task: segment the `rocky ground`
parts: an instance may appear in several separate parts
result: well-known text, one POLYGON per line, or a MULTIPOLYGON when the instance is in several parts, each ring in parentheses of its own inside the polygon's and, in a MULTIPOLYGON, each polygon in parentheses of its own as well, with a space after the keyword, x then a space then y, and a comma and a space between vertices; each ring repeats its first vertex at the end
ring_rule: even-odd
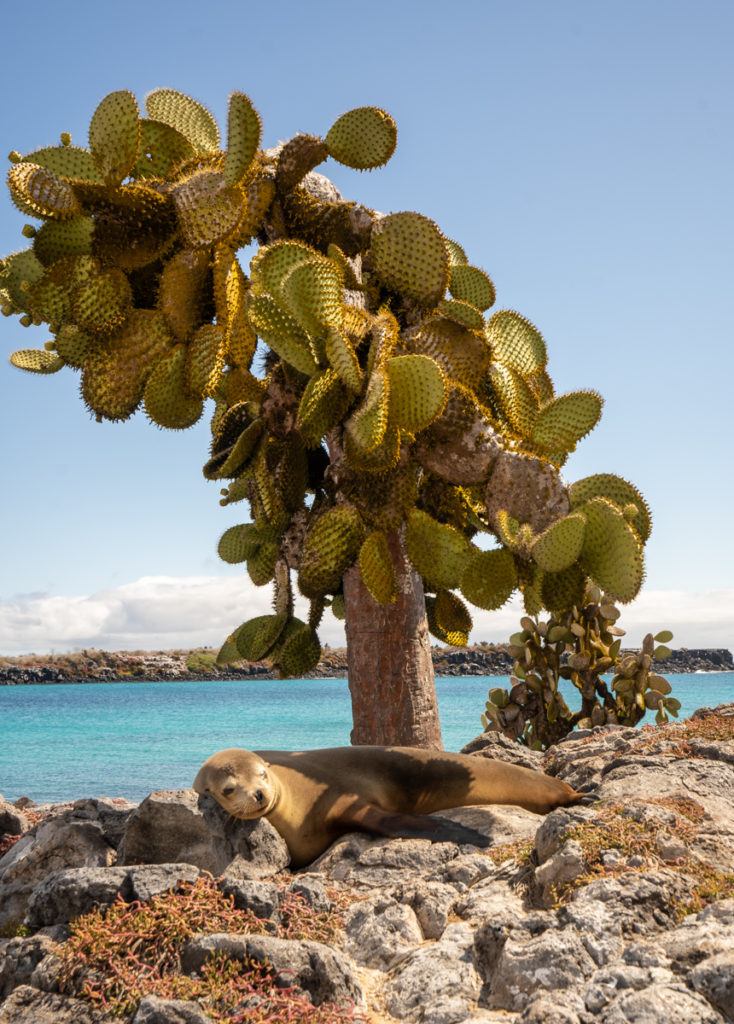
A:
MULTIPOLYGON (((26 655, 15 657, 0 657, 0 685, 47 684, 69 682, 110 682, 273 678, 272 666, 264 662, 244 662, 224 667, 215 665, 216 653, 211 647, 190 650, 109 652, 93 649, 61 655, 26 655)), ((506 644, 479 643, 462 648, 434 646, 432 652, 435 673, 445 676, 486 675, 508 675, 512 669, 513 659, 506 644)), ((732 653, 726 649, 679 649, 674 650, 664 666, 666 672, 734 671, 732 653)), ((346 648, 325 648, 316 670, 308 675, 316 678, 347 677, 346 648)))
POLYGON ((236 822, 191 790, 153 793, 138 806, 103 798, 41 808, 0 803, 0 935, 0 1024, 95 1024, 122 1019, 141 1024, 205 1024, 210 1021, 327 1024, 356 1019, 451 1024, 716 1024, 734 1020, 734 705, 726 705, 680 724, 636 730, 610 726, 575 734, 542 756, 493 735, 478 737, 466 751, 541 767, 592 794, 589 804, 539 817, 513 807, 484 807, 442 812, 439 841, 345 836, 308 870, 291 874, 283 841, 267 822, 236 822))

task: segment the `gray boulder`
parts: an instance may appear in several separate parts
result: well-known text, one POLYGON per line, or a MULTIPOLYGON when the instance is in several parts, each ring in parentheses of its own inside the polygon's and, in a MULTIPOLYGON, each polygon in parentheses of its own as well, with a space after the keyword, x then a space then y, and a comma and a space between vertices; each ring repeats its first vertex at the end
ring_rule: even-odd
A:
POLYGON ((348 951, 359 964, 385 970, 409 951, 422 943, 423 934, 414 910, 408 906, 400 904, 386 893, 354 904, 347 915, 345 923, 348 951))
POLYGON ((148 864, 186 862, 217 875, 227 873, 230 877, 261 878, 272 876, 288 865, 290 859, 285 841, 265 818, 249 821, 234 820, 211 798, 198 796, 193 789, 173 791, 158 791, 150 794, 131 815, 127 823, 118 853, 118 864, 148 864))
POLYGON ((472 930, 465 924, 452 924, 447 928, 439 941, 416 949, 402 960, 392 973, 385 990, 386 1006, 391 1015, 401 1020, 429 1022, 433 1024, 455 1024, 468 1018, 481 992, 482 982, 474 960, 472 930))
POLYGON ((87 1003, 81 1000, 53 993, 47 993, 25 985, 17 988, 0 1007, 0 1024, 109 1024, 109 1016, 94 1009, 87 1003))
POLYGON ((23 834, 30 827, 30 823, 26 815, 20 810, 0 796, 0 836, 5 835, 10 835, 14 836, 23 834))
POLYGON ((689 990, 682 984, 655 984, 641 990, 621 995, 599 1018, 601 1024, 725 1024, 725 1018, 701 996, 689 990))
POLYGON ((352 963, 345 955, 319 942, 284 939, 271 936, 220 933, 196 936, 185 947, 182 956, 182 968, 187 973, 198 972, 214 953, 223 953, 229 958, 245 962, 252 961, 271 967, 278 981, 285 985, 296 985, 307 993, 315 1006, 325 1002, 346 1003, 361 1003, 364 998, 352 963))
POLYGON ((225 876, 219 884, 220 889, 227 895, 233 898, 236 909, 252 911, 260 919, 272 919, 277 917, 280 900, 280 891, 274 883, 255 879, 232 878, 225 876))
POLYGON ((734 1019, 734 950, 712 956, 704 960, 690 971, 687 979, 694 989, 705 998, 728 1019, 734 1019))
POLYGON ((113 863, 115 856, 114 848, 108 843, 98 822, 69 822, 59 819, 52 819, 42 823, 37 829, 24 835, 0 861, 0 931, 20 923, 24 918, 32 892, 50 873, 73 867, 107 867, 113 863))
POLYGON ((69 869, 51 874, 35 889, 29 901, 25 924, 32 929, 68 922, 90 911, 97 906, 112 904, 119 894, 125 901, 140 900, 144 902, 161 893, 174 888, 182 881, 195 881, 200 873, 197 868, 185 863, 131 867, 83 868, 69 869))
POLYGON ((18 937, 0 942, 0 1001, 5 998, 17 987, 30 984, 33 973, 40 962, 57 948, 56 943, 47 935, 35 935, 28 937, 18 937))
POLYGON ((535 937, 521 929, 511 932, 502 949, 490 978, 492 1006, 511 1011, 523 1010, 538 994, 576 988, 580 980, 593 974, 595 965, 579 933, 573 928, 558 929, 550 928, 535 937))

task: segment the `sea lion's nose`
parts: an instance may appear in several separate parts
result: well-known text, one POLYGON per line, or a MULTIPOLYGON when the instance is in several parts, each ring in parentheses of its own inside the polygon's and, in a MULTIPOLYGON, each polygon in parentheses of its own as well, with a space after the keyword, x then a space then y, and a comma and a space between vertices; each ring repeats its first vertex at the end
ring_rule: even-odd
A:
POLYGON ((254 795, 255 799, 258 803, 262 803, 264 799, 264 795, 262 791, 261 790, 257 790, 254 795))

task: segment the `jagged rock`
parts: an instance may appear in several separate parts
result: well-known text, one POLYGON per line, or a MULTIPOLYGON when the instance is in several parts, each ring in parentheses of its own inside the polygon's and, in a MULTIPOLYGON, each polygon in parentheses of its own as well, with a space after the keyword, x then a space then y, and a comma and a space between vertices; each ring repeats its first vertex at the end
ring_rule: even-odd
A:
POLYGON ((629 871, 624 874, 596 879, 573 894, 573 901, 582 915, 591 902, 598 901, 607 905, 625 935, 644 934, 657 932, 675 927, 678 901, 683 901, 690 891, 690 883, 683 875, 667 869, 644 871, 629 871))
POLYGON ((271 919, 277 916, 280 899, 279 888, 273 883, 259 880, 249 879, 230 878, 226 875, 219 884, 220 889, 227 895, 233 897, 236 909, 252 911, 260 919, 271 919))
POLYGON ((504 761, 537 770, 542 770, 543 753, 521 745, 498 732, 490 731, 478 735, 461 749, 461 753, 475 755, 504 761))
POLYGON ((510 933, 497 960, 491 979, 491 1005, 502 1009, 519 1011, 525 1008, 536 994, 574 988, 580 980, 592 975, 595 965, 579 933, 573 928, 556 929, 550 928, 535 937, 520 929, 510 933))
POLYGON ((481 991, 481 979, 474 961, 473 948, 473 934, 470 927, 463 923, 450 925, 439 941, 412 951, 397 967, 386 985, 385 1002, 389 1013, 402 1020, 429 1022, 433 1024, 455 1024, 467 1018, 481 991))
POLYGON ((447 926, 450 914, 458 898, 457 890, 454 886, 444 883, 428 881, 417 887, 410 888, 402 894, 402 902, 410 906, 413 910, 420 926, 424 938, 436 940, 441 937, 447 926))
POLYGON ((70 921, 100 905, 110 905, 118 895, 128 902, 135 900, 147 901, 156 895, 174 888, 182 881, 195 881, 201 872, 187 863, 131 867, 86 868, 70 869, 52 873, 35 889, 30 899, 26 919, 27 925, 33 929, 70 921))
POLYGON ((557 915, 558 921, 562 926, 572 925, 577 931, 587 951, 596 965, 601 967, 619 956, 624 944, 621 926, 612 907, 601 902, 588 900, 581 903, 572 903, 560 909, 557 915))
POLYGON ((47 935, 35 935, 27 937, 18 937, 0 942, 0 1001, 5 998, 18 986, 30 984, 32 975, 40 962, 57 948, 56 943, 47 935))
POLYGON ((514 883, 516 879, 516 870, 502 867, 494 874, 481 881, 468 890, 460 892, 452 910, 460 917, 467 920, 478 919, 482 921, 490 921, 494 924, 513 924, 525 916, 523 901, 514 883))
POLYGON ((423 934, 415 913, 411 907, 400 904, 389 896, 380 895, 356 903, 347 914, 345 925, 347 940, 347 950, 359 964, 388 970, 392 963, 423 940, 423 934))
POLYGON ((27 816, 19 809, 0 796, 0 837, 4 834, 9 835, 20 835, 27 831, 30 826, 27 816))
POLYGON ((407 876, 426 876, 435 872, 439 866, 459 856, 460 850, 455 843, 437 842, 421 839, 374 840, 367 836, 348 835, 335 844, 311 866, 311 871, 322 871, 329 877, 356 887, 364 886, 368 887, 394 885, 403 882, 407 876))
POLYGON ((316 1006, 324 1002, 349 1003, 361 1003, 363 998, 353 965, 345 955, 320 942, 284 939, 270 936, 219 933, 221 934, 195 936, 184 949, 182 956, 182 968, 187 973, 198 972, 211 956, 218 952, 232 959, 268 964, 282 983, 295 985, 304 990, 316 1006))
POLYGON ((290 885, 287 891, 302 897, 311 908, 320 912, 328 912, 332 909, 333 904, 327 893, 323 880, 316 875, 308 874, 301 874, 290 885))
POLYGON ((624 963, 606 967, 594 973, 584 991, 584 1004, 590 1012, 599 1013, 603 1011, 623 992, 643 990, 654 984, 669 984, 676 981, 671 971, 663 967, 642 967, 624 963))
POLYGON ((128 819, 137 806, 134 802, 119 798, 100 797, 96 798, 81 799, 74 802, 69 809, 63 813, 62 818, 67 821, 76 821, 91 820, 99 823, 106 841, 116 849, 120 844, 128 819))
POLYGON ((90 1004, 78 999, 53 993, 42 992, 37 989, 25 985, 17 988, 0 1007, 0 1024, 108 1024, 110 1017, 93 1009, 90 1004))
POLYGON ((571 882, 583 874, 586 868, 583 852, 579 843, 574 840, 568 840, 536 869, 534 875, 536 885, 541 899, 548 903, 553 902, 556 894, 564 884, 571 882))
POLYGON ((150 794, 129 817, 117 858, 121 864, 187 862, 217 875, 227 873, 230 877, 259 878, 272 876, 289 864, 289 855, 285 842, 269 822, 263 818, 251 821, 234 820, 211 798, 198 796, 192 789, 173 791, 158 791, 150 794))
POLYGON ((108 867, 115 859, 114 849, 105 839, 102 828, 98 822, 68 822, 61 819, 50 819, 23 836, 0 861, 0 930, 21 922, 25 915, 32 892, 50 873, 72 867, 108 867))
POLYGON ((141 1002, 131 1024, 213 1024, 212 1019, 203 1012, 196 1002, 163 999, 153 996, 147 996, 141 1002))
POLYGON ((687 917, 679 926, 657 938, 657 943, 665 955, 670 959, 672 968, 677 973, 685 973, 693 967, 710 956, 734 951, 734 898, 707 906, 700 913, 687 917))
POLYGON ((728 1019, 734 1018, 734 950, 709 957, 692 969, 687 978, 689 984, 728 1019))
POLYGON ((725 1024, 724 1018, 701 996, 690 991, 683 984, 655 984, 641 990, 622 995, 600 1016, 601 1024, 725 1024))
POLYGON ((584 1006, 583 1001, 576 993, 565 991, 552 994, 543 994, 536 998, 528 1005, 519 1018, 519 1024, 580 1024, 581 1019, 580 1014, 584 1014, 584 1006))

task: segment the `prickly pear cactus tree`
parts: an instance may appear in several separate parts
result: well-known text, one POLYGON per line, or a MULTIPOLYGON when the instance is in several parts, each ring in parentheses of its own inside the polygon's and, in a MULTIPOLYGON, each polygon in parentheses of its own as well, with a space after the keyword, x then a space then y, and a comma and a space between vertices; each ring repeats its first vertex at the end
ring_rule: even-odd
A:
POLYGON ((494 311, 495 289, 490 277, 428 217, 416 212, 380 213, 345 199, 316 168, 329 158, 362 172, 385 164, 396 147, 396 124, 384 110, 364 106, 340 116, 323 137, 301 134, 273 149, 261 149, 261 121, 247 95, 231 95, 225 139, 211 114, 194 99, 166 88, 147 96, 145 116, 127 90, 105 96, 92 116, 87 147, 76 147, 65 133, 59 145, 11 156, 8 184, 14 205, 38 223, 22 229, 31 246, 4 259, 0 276, 2 310, 28 324, 47 324, 52 337, 42 349, 22 349, 10 356, 15 367, 44 375, 68 367, 80 373, 82 399, 98 420, 125 420, 139 409, 160 428, 182 430, 197 422, 210 402, 212 441, 204 476, 222 483, 222 505, 244 502, 250 520, 225 532, 218 546, 223 560, 244 565, 256 585, 274 584, 274 612, 237 625, 221 650, 220 661, 269 658, 283 676, 300 676, 315 667, 321 650, 317 632, 325 607, 346 618, 355 741, 441 745, 427 630, 444 643, 466 644, 472 624, 470 606, 497 610, 519 588, 529 614, 581 605, 588 579, 622 602, 634 598, 643 580, 642 549, 651 529, 648 508, 634 485, 607 473, 566 485, 559 473, 566 458, 599 420, 603 401, 594 390, 557 395, 549 373, 546 344, 539 330, 517 311, 494 311), (306 620, 294 617, 294 582, 311 605, 306 620), (237 253, 253 241, 260 247, 243 268, 237 253), (490 539, 489 551, 475 543, 480 534, 490 539))
POLYGON ((498 731, 534 749, 544 749, 557 742, 575 727, 586 728, 608 724, 634 726, 650 711, 655 711, 655 720, 659 725, 678 715, 681 703, 671 695, 670 682, 654 671, 655 663, 665 660, 671 653, 666 645, 673 637, 667 630, 645 636, 640 652, 622 651, 624 631, 616 625, 621 614, 612 599, 593 584, 587 586, 582 603, 564 611, 558 611, 546 619, 526 616, 521 620, 521 630, 510 638, 510 651, 516 658, 509 688, 491 688, 482 722, 485 729, 498 731), (569 680, 579 693, 581 707, 577 710, 570 710, 561 690, 560 680, 569 680))

